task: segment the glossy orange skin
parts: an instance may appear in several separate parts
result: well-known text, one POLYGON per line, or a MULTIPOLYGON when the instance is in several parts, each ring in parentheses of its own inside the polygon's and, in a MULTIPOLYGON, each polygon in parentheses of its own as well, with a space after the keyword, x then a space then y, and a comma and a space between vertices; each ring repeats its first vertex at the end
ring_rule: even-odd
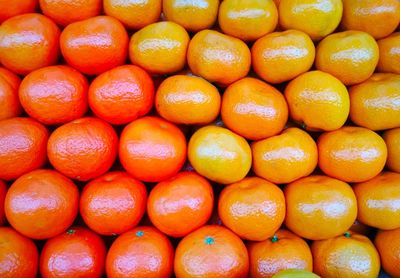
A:
POLYGON ((389 36, 385 38, 381 39, 377 41, 379 49, 379 60, 377 68, 379 72, 386 72, 391 73, 400 74, 400 32, 394 32, 389 36))
POLYGON ((260 140, 278 134, 283 130, 288 118, 288 109, 287 104, 282 94, 277 89, 262 81, 251 77, 247 77, 231 84, 225 91, 222 98, 221 115, 223 122, 229 129, 246 138, 252 140, 260 140))
POLYGON ((263 241, 257 242, 251 242, 247 244, 248 254, 249 252, 250 268, 249 276, 254 278, 271 277, 275 274, 283 270, 290 269, 295 269, 312 271, 313 260, 309 246, 303 239, 289 231, 281 229, 274 234, 274 238, 269 238, 263 241))
POLYGON ((400 2, 396 0, 365 0, 361 1, 357 0, 343 0, 343 15, 341 23, 342 28, 346 30, 358 30, 366 32, 373 36, 374 38, 379 39, 387 36, 396 30, 400 22, 400 2))
POLYGON ((56 171, 40 169, 33 171, 22 176, 12 184, 7 193, 5 201, 5 210, 6 216, 10 224, 20 233, 33 239, 45 239, 50 238, 59 234, 66 230, 73 222, 78 212, 79 194, 78 189, 72 181, 56 171))
POLYGON ((35 11, 38 5, 38 0, 15 0, 11 1, 7 0, 0 0, 0 23, 10 18, 21 14, 32 13, 35 11))
POLYGON ((213 190, 209 182, 204 178, 194 172, 181 172, 175 176, 158 184, 151 190, 147 205, 147 212, 153 225, 166 235, 174 237, 183 237, 205 224, 209 219, 213 210, 214 200, 213 190))
POLYGON ((33 71, 24 78, 19 88, 19 98, 22 106, 28 115, 42 123, 48 125, 62 124, 82 117, 86 113, 88 106, 87 96, 88 84, 86 77, 76 70, 70 67, 61 65, 46 67, 33 71))
POLYGON ((379 58, 379 50, 378 45, 372 36, 367 33, 360 31, 346 31, 333 34, 326 37, 318 44, 316 54, 315 64, 317 69, 331 74, 340 80, 346 85, 352 85, 363 82, 372 75, 377 65, 379 58))
POLYGON ((119 156, 121 163, 126 170, 134 177, 142 181, 151 182, 158 182, 170 178, 179 172, 185 162, 187 149, 185 136, 178 127, 160 118, 151 116, 147 116, 134 121, 125 127, 120 137, 119 156))
POLYGON ((168 74, 182 70, 186 62, 186 53, 190 38, 187 32, 182 26, 170 21, 159 22, 148 25, 135 33, 131 38, 129 45, 129 56, 132 63, 141 67, 150 73, 155 74, 168 74))
POLYGON ((296 30, 289 30, 282 32, 275 32, 264 36, 258 39, 251 48, 252 60, 252 66, 257 75, 266 81, 274 84, 288 81, 309 70, 313 64, 315 56, 315 47, 309 36, 303 32, 296 30))
POLYGON ((350 118, 355 124, 372 130, 383 130, 400 127, 400 97, 399 93, 400 89, 400 75, 385 73, 377 73, 372 75, 369 79, 360 84, 353 86, 349 89, 350 99, 350 118))
POLYGON ((126 124, 148 113, 152 108, 154 100, 154 85, 152 80, 148 73, 139 67, 132 65, 124 65, 112 69, 97 76, 93 81, 90 86, 88 95, 90 108, 98 117, 112 124, 120 125, 121 124, 126 124))
POLYGON ((6 222, 7 221, 5 215, 5 209, 4 207, 5 197, 8 190, 6 183, 0 180, 0 226, 3 226, 6 222))
POLYGON ((96 75, 111 69, 124 63, 126 59, 128 51, 128 35, 122 23, 112 17, 106 16, 98 16, 70 24, 62 32, 60 38, 60 45, 62 54, 68 64, 85 74, 92 75, 96 75))
POLYGON ((319 138, 317 142, 318 149, 319 167, 324 173, 330 176, 346 182, 362 182, 371 179, 380 173, 385 164, 387 156, 387 148, 384 141, 379 135, 372 131, 361 127, 346 126, 334 131, 323 133, 319 138))
POLYGON ((95 178, 107 172, 115 161, 118 149, 118 138, 116 133, 112 126, 105 122, 99 119, 91 117, 87 117, 70 122, 59 127, 52 133, 48 141, 47 150, 49 161, 56 169, 68 177, 82 181, 86 181, 90 179, 95 178))
POLYGON ((47 129, 42 125, 34 120, 29 118, 12 118, 0 121, 0 179, 9 180, 13 180, 28 172, 41 167, 45 164, 47 158, 46 153, 46 146, 49 134, 47 129))
POLYGON ((87 19, 96 16, 100 14, 102 10, 102 0, 87 0, 83 1, 79 0, 39 0, 41 11, 59 25, 64 27, 74 22, 87 19))
POLYGON ((95 179, 88 183, 83 189, 80 199, 80 214, 87 225, 95 232, 102 235, 113 235, 123 233, 135 227, 143 217, 146 208, 147 192, 145 185, 124 172, 118 171, 114 172, 110 172, 95 179))
POLYGON ((378 252, 368 237, 362 235, 350 233, 336 237, 324 240, 316 241, 311 245, 311 249, 314 259, 314 272, 322 277, 357 277, 364 278, 373 277, 378 277, 380 269, 380 260, 378 252))
POLYGON ((54 22, 41 14, 31 13, 17 16, 10 18, 2 23, 0 27, 0 61, 3 66, 16 73, 25 75, 34 70, 43 67, 55 64, 57 61, 60 53, 59 44, 60 30, 54 22))
POLYGON ((39 254, 36 246, 32 240, 18 233, 10 227, 0 227, 0 276, 6 278, 24 277, 25 278, 36 278, 38 267, 39 254))
POLYGON ((17 75, 3 67, 0 67, 0 120, 19 116, 22 112, 22 108, 18 98, 18 88, 20 84, 21 80, 17 75))
POLYGON ((400 128, 396 128, 391 130, 386 131, 383 135, 383 139, 384 139, 387 146, 388 151, 388 155, 386 163, 386 166, 392 171, 400 173, 400 128))
POLYGON ((221 184, 228 184, 236 182, 244 178, 250 170, 251 164, 251 150, 246 140, 242 137, 223 127, 209 125, 201 128, 194 133, 190 139, 188 146, 188 159, 195 170, 201 175, 211 180, 221 184))
POLYGON ((225 0, 220 4, 218 19, 220 27, 224 33, 238 38, 244 41, 253 41, 275 30, 278 22, 278 10, 273 0, 250 0, 246 1, 236 0, 225 0))
POLYGON ((353 189, 356 195, 358 204, 358 220, 370 226, 384 230, 390 230, 400 228, 400 220, 398 216, 400 212, 399 204, 400 196, 400 189, 399 185, 400 181, 400 174, 392 172, 382 172, 381 174, 370 180, 362 183, 358 183, 353 186, 353 189))
POLYGON ((243 239, 246 240, 260 241, 265 240, 274 235, 284 221, 285 215, 285 199, 282 190, 277 186, 263 179, 256 177, 247 177, 236 183, 231 184, 225 187, 220 194, 218 205, 218 212, 223 224, 243 239))
POLYGON ((259 141, 253 142, 251 146, 253 159, 253 170, 257 176, 259 176, 274 183, 282 184, 291 182, 299 178, 307 176, 313 172, 318 162, 318 153, 317 146, 312 137, 304 131, 298 128, 288 128, 278 135, 259 141))
POLYGON ((400 229, 395 229, 393 230, 383 231, 379 231, 376 236, 374 242, 375 246, 380 254, 382 266, 387 273, 393 277, 400 277, 400 258, 399 254, 400 244, 400 229))
POLYGON ((141 226, 134 229, 119 236, 112 244, 108 252, 106 262, 106 269, 107 277, 112 278, 127 278, 131 277, 144 278, 166 278, 171 277, 173 269, 173 263, 174 251, 172 245, 167 237, 156 229, 152 227, 141 226))
POLYGON ((221 101, 221 97, 217 88, 207 81, 202 78, 196 76, 176 75, 167 78, 161 83, 157 90, 155 101, 155 105, 158 113, 167 120, 178 124, 195 125, 202 125, 210 123, 216 119, 220 111, 221 101))
POLYGON ((48 240, 41 251, 39 268, 43 278, 60 277, 58 278, 66 277, 98 278, 103 277, 106 254, 106 247, 101 237, 87 228, 79 227, 71 227, 67 231, 48 240))
POLYGON ((218 0, 187 1, 173 0, 163 0, 163 13, 166 19, 177 23, 183 27, 188 31, 193 32, 197 32, 206 29, 211 28, 214 24, 217 18, 220 1, 218 0))
POLYGON ((190 41, 187 54, 187 61, 190 68, 193 73, 202 77, 211 82, 215 82, 225 86, 230 84, 246 76, 250 69, 251 61, 251 54, 249 49, 245 43, 238 39, 213 30, 204 30, 195 34, 195 36, 190 41))
POLYGON ((284 190, 286 201, 286 216, 285 223, 287 227, 301 237, 312 240, 318 240, 327 239, 344 233, 351 227, 355 220, 357 215, 357 202, 356 197, 352 189, 348 184, 336 179, 325 176, 312 175, 296 181, 287 185, 284 190))
POLYGON ((228 277, 233 278, 246 277, 249 270, 249 263, 248 254, 245 246, 239 237, 229 230, 221 226, 213 225, 208 225, 198 229, 181 240, 176 249, 174 265, 174 272, 177 278, 190 277, 196 277, 200 278, 204 277, 228 277))

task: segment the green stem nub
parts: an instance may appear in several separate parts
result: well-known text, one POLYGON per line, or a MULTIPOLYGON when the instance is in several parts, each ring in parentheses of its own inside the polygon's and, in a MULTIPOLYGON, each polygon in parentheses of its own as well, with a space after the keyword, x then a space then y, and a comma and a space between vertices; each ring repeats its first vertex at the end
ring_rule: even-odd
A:
POLYGON ((76 231, 74 229, 70 229, 65 232, 69 235, 75 234, 76 231))
POLYGON ((211 245, 214 244, 215 240, 211 237, 209 236, 207 236, 204 241, 205 241, 206 246, 207 245, 211 245))
POLYGON ((350 238, 351 237, 351 233, 349 232, 345 232, 344 235, 346 238, 350 238))
POLYGON ((142 231, 137 231, 136 234, 137 237, 142 237, 144 234, 144 232, 142 231))
POLYGON ((271 238, 271 242, 274 243, 278 241, 279 239, 277 235, 275 235, 271 238))

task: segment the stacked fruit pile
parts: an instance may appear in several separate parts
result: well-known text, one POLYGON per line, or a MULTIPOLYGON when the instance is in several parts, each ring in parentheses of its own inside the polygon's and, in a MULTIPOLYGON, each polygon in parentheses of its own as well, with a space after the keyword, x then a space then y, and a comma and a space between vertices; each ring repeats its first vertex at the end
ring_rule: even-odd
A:
POLYGON ((56 0, 0 0, 0 211, 0 277, 233 277, 377 277, 382 274, 400 278, 400 31, 400 0, 141 0, 56 0))

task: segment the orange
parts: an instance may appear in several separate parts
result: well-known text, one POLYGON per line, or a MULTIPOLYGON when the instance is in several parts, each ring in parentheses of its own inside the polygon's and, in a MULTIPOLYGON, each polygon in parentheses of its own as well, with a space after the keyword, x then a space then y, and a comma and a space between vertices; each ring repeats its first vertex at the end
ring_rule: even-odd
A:
POLYGON ((82 227, 72 227, 62 234, 56 236, 48 240, 43 247, 40 258, 40 272, 43 278, 58 277, 60 278, 65 277, 89 277, 98 278, 103 277, 106 254, 106 247, 101 237, 90 230, 82 227))
POLYGON ((367 33, 359 31, 346 31, 330 35, 323 39, 318 45, 316 53, 315 65, 317 69, 331 74, 347 85, 352 85, 363 82, 372 75, 377 65, 379 58, 379 50, 378 45, 372 36, 367 33))
POLYGON ((298 30, 289 30, 282 32, 275 32, 264 36, 258 39, 251 48, 252 60, 252 65, 255 72, 263 79, 268 82, 276 84, 291 80, 302 73, 307 72, 313 64, 315 56, 315 47, 312 41, 308 35, 298 30))
POLYGON ((32 13, 15 16, 5 21, 0 26, 0 63, 8 69, 16 73, 25 75, 34 70, 43 67, 55 64, 59 56, 59 41, 60 31, 56 24, 48 18, 40 14, 32 13))
POLYGON ((102 10, 102 0, 87 0, 83 1, 79 0, 78 1, 64 0, 39 0, 41 10, 43 14, 47 16, 53 20, 58 24, 62 26, 66 26, 74 22, 87 19, 96 16, 100 14, 102 10))
POLYGON ((335 131, 327 132, 321 135, 317 141, 319 158, 318 166, 326 174, 332 177, 348 182, 362 182, 371 179, 381 172, 385 165, 387 154, 387 148, 384 141, 379 135, 372 131, 361 127, 346 126, 335 131))
POLYGON ((321 277, 311 272, 305 270, 293 269, 286 269, 288 270, 284 270, 280 271, 271 277, 274 278, 319 278, 321 277))
POLYGON ((132 0, 123 1, 117 0, 103 0, 104 10, 104 14, 114 17, 124 24, 127 28, 132 29, 139 29, 144 27, 152 23, 157 22, 160 16, 162 7, 162 0, 146 0, 142 1, 132 0))
POLYGON ((129 55, 132 63, 141 67, 153 74, 168 74, 182 70, 186 62, 186 53, 190 38, 185 29, 181 26, 173 22, 168 21, 164 22, 159 22, 148 25, 135 33, 131 38, 129 45, 129 55))
POLYGON ((5 68, 0 67, 0 120, 19 116, 22 112, 21 105, 18 98, 18 90, 20 83, 20 78, 16 75, 10 71, 5 68))
POLYGON ((119 236, 112 244, 108 252, 106 260, 106 269, 107 277, 112 278, 124 278, 135 277, 139 278, 152 277, 166 278, 171 277, 173 269, 173 263, 174 251, 170 242, 166 236, 154 228, 142 226, 134 229, 119 236))
POLYGON ((215 182, 223 184, 228 184, 236 182, 244 178, 250 170, 251 164, 251 150, 249 145, 246 140, 242 137, 225 128, 217 126, 205 126, 195 132, 190 139, 188 146, 188 159, 195 170, 201 175, 215 182))
POLYGON ((57 235, 65 231, 73 222, 78 213, 79 194, 78 189, 74 183, 70 180, 56 171, 43 169, 33 171, 22 176, 15 181, 8 190, 5 201, 5 210, 6 216, 11 226, 24 235, 34 239, 46 239, 57 235))
POLYGON ((353 86, 349 89, 350 99, 350 118, 355 124, 373 130, 382 130, 400 127, 400 104, 399 100, 400 84, 400 75, 386 73, 377 73, 372 75, 369 79, 360 84, 353 86))
POLYGON ((88 105, 87 99, 88 83, 87 79, 78 71, 70 67, 61 65, 57 65, 43 68, 33 71, 24 78, 19 88, 19 98, 23 107, 27 114, 44 124, 50 125, 62 124, 80 118, 86 113, 88 105))
POLYGON ((46 153, 46 146, 49 134, 47 130, 44 126, 32 119, 28 118, 12 118, 0 121, 0 179, 9 180, 13 180, 28 172, 42 167, 45 163, 47 158, 46 153))
POLYGON ((101 235, 112 235, 124 233, 137 225, 145 213, 147 197, 147 193, 145 185, 131 177, 127 173, 118 171, 119 172, 110 172, 91 181, 83 189, 80 199, 80 214, 85 222, 92 230, 101 235))
POLYGON ((251 54, 247 45, 242 41, 238 39, 213 30, 204 30, 195 34, 189 44, 187 55, 187 61, 190 68, 193 73, 202 77, 211 82, 215 82, 221 85, 228 85, 246 76, 250 69, 251 61, 251 54))
POLYGON ((396 32, 385 38, 381 39, 377 41, 379 49, 379 60, 377 68, 379 72, 386 72, 391 73, 400 74, 400 32, 396 32))
POLYGON ((247 245, 250 262, 250 277, 256 278, 267 277, 271 277, 283 270, 291 269, 312 271, 312 267, 313 261, 310 249, 307 243, 303 239, 289 231, 284 229, 276 231, 276 232, 273 236, 263 241, 257 242, 251 242, 247 245))
POLYGON ((380 269, 380 261, 379 254, 370 240, 365 236, 348 232, 344 233, 346 234, 333 238, 324 240, 316 241, 312 244, 311 248, 314 259, 314 272, 322 277, 359 277, 361 278, 378 277, 380 269))
POLYGON ((368 33, 377 39, 385 37, 395 31, 400 22, 400 2, 397 0, 365 0, 361 1, 357 0, 343 0, 343 8, 342 27, 346 30, 360 30, 368 33))
POLYGON ((120 137, 119 156, 122 166, 134 177, 142 181, 151 182, 158 182, 170 178, 179 172, 183 165, 186 159, 186 140, 181 130, 175 125, 157 117, 152 116, 139 119, 132 122, 125 127, 120 137))
POLYGON ((38 0, 12 0, 14 1, 6 0, 0 0, 0 23, 8 19, 17 15, 29 13, 33 13, 36 9, 38 5, 38 0))
POLYGON ((383 269, 390 275, 393 277, 400 277, 400 258, 399 254, 400 246, 400 229, 394 229, 396 230, 382 231, 378 232, 375 238, 375 245, 380 255, 383 269))
POLYGON ((90 108, 98 117, 112 124, 126 124, 148 113, 152 109, 154 98, 154 85, 152 80, 148 73, 139 67, 132 65, 124 65, 112 69, 97 76, 93 81, 90 86, 88 95, 90 108))
POLYGON ((246 1, 236 0, 225 0, 220 4, 218 19, 219 25, 224 33, 238 38, 244 41, 253 41, 275 30, 278 22, 278 10, 273 0, 250 0, 246 1))
POLYGON ((386 163, 386 166, 391 170, 400 173, 400 128, 390 130, 386 131, 383 135, 383 139, 384 139, 387 146, 388 151, 388 155, 386 163))
POLYGON ((339 24, 343 13, 343 5, 341 0, 281 0, 279 4, 279 23, 283 29, 295 29, 300 30, 306 33, 314 40, 319 40, 323 38, 334 31, 339 24))
POLYGON ((252 140, 260 140, 278 134, 283 130, 288 118, 288 111, 287 104, 283 96, 278 90, 264 82, 254 78, 247 77, 235 82, 228 87, 223 94, 221 110, 221 116, 224 123, 229 129, 246 138, 252 140))
POLYGON ((195 76, 179 75, 175 75, 165 79, 160 85, 157 90, 155 101, 155 105, 158 113, 167 120, 178 124, 195 125, 202 125, 207 124, 215 120, 220 112, 221 98, 218 89, 210 83, 202 78, 195 76))
POLYGON ((0 180, 0 226, 3 226, 6 222, 7 221, 5 215, 4 207, 5 197, 8 190, 6 183, 0 180))
POLYGON ((312 240, 319 240, 331 238, 340 235, 349 229, 355 221, 357 214, 357 202, 356 197, 351 187, 345 182, 325 176, 312 175, 298 180, 287 185, 284 190, 286 201, 286 207, 287 209, 285 223, 287 227, 301 237, 312 240))
POLYGON ((60 41, 61 51, 67 63, 81 72, 90 75, 96 75, 111 69, 124 63, 126 59, 128 51, 128 35, 122 23, 112 17, 106 16, 98 16, 70 24, 61 32, 60 41))
POLYGON ((247 177, 240 181, 229 185, 224 188, 220 194, 218 205, 218 213, 223 224, 243 239, 246 240, 260 241, 265 240, 272 236, 277 231, 284 221, 285 215, 285 199, 282 190, 277 186, 267 181, 257 177, 247 177))
POLYGON ((201 176, 193 172, 181 172, 175 176, 158 184, 151 190, 147 205, 147 212, 151 221, 160 231, 169 236, 176 237, 183 237, 205 224, 209 219, 212 212, 214 201, 214 197, 213 190, 209 182, 201 176))
POLYGON ((33 241, 21 235, 10 227, 0 227, 0 276, 4 278, 13 278, 17 277, 32 278, 36 278, 38 267, 38 258, 39 256, 37 248, 33 241))
POLYGON ((174 265, 174 272, 177 278, 190 277, 215 277, 224 278, 222 277, 237 278, 246 277, 249 269, 249 261, 246 247, 239 237, 229 230, 223 227, 215 225, 208 225, 201 228, 184 237, 179 243, 176 249, 174 265))
POLYGON ((253 170, 256 175, 275 183, 281 184, 284 183, 288 183, 305 176, 311 174, 317 165, 318 161, 318 152, 316 143, 311 136, 301 129, 295 128, 288 128, 278 135, 262 140, 254 142, 251 144, 253 159, 253 170))
POLYGON ((289 83, 285 90, 285 97, 288 104, 291 118, 296 122, 304 126, 307 130, 316 131, 330 131, 335 130, 343 126, 348 118, 350 107, 350 101, 347 89, 342 82, 330 74, 319 71, 310 71, 299 76, 289 83))
POLYGON ((98 177, 108 171, 114 162, 117 156, 118 140, 117 134, 111 126, 105 122, 99 119, 90 117, 86 117, 70 122, 59 127, 52 133, 49 139, 47 147, 47 151, 50 163, 59 171, 68 177, 83 181, 98 177))
POLYGON ((353 186, 353 189, 356 195, 358 204, 358 220, 367 225, 384 230, 390 230, 400 228, 400 220, 398 216, 400 213, 400 209, 398 205, 398 201, 400 198, 400 174, 391 172, 382 172, 381 174, 370 180, 362 183, 358 183, 353 186))
POLYGON ((197 32, 206 29, 211 28, 214 24, 217 18, 218 10, 220 1, 218 0, 187 1, 175 0, 163 0, 163 13, 166 19, 177 23, 183 27, 188 31, 193 32, 197 32))

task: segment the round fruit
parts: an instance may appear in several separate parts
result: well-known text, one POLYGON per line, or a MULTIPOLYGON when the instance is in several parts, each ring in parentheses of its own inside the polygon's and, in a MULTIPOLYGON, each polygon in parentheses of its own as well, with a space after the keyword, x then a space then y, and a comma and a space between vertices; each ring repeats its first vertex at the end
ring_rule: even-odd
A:
POLYGON ((134 34, 131 39, 129 45, 129 55, 132 63, 141 67, 153 74, 168 74, 182 70, 186 62, 186 53, 190 38, 188 34, 184 28, 176 23, 167 21, 168 22, 159 22, 148 25, 134 34))
POLYGON ((377 41, 379 49, 379 60, 377 68, 379 72, 386 72, 391 73, 400 74, 400 32, 395 32, 389 36, 378 41, 377 41))
POLYGON ((106 269, 107 277, 112 278, 126 278, 135 277, 139 278, 152 277, 167 278, 171 277, 173 269, 173 264, 174 250, 168 238, 153 227, 146 227, 142 226, 134 229, 119 236, 113 243, 108 252, 106 260, 106 269))
POLYGON ((22 14, 31 13, 33 13, 36 9, 38 5, 38 0, 12 0, 14 1, 6 0, 0 0, 0 23, 1 23, 9 18, 22 14))
POLYGON ((151 182, 158 182, 170 178, 179 172, 183 165, 186 159, 186 139, 180 129, 174 125, 158 117, 145 117, 134 121, 126 126, 123 131, 120 138, 119 155, 121 163, 126 170, 134 177, 142 181, 151 182))
POLYGON ((39 68, 55 64, 59 56, 59 41, 60 31, 56 24, 48 18, 40 14, 32 13, 28 13, 10 18, 2 23, 0 27, 0 64, 18 74, 27 74, 32 71, 39 68))
POLYGON ((19 116, 22 111, 21 105, 18 98, 18 90, 20 83, 20 79, 17 75, 3 67, 0 67, 0 120, 19 116))
POLYGON ((266 81, 272 83, 280 83, 288 81, 309 70, 313 64, 315 56, 315 47, 312 41, 308 35, 298 30, 289 30, 282 32, 276 32, 263 36, 255 42, 251 50, 253 68, 257 75, 266 81))
POLYGON ((390 275, 393 277, 400 277, 400 258, 399 254, 400 246, 400 229, 394 229, 396 230, 383 231, 379 231, 376 236, 374 242, 377 249, 380 255, 383 269, 390 275))
POLYGON ((247 77, 235 82, 228 87, 223 94, 221 110, 221 116, 224 123, 229 129, 246 138, 252 140, 260 140, 278 134, 283 130, 288 118, 288 110, 286 102, 283 96, 278 90, 264 82, 254 78, 247 77))
POLYGON ((347 89, 342 82, 330 74, 319 71, 310 71, 299 76, 290 82, 286 88, 284 93, 288 104, 291 118, 302 125, 308 130, 317 131, 330 131, 335 130, 343 126, 348 118, 350 107, 349 95, 347 89))
POLYGON ((99 119, 90 117, 86 117, 70 122, 59 127, 52 133, 49 139, 47 147, 47 151, 50 162, 57 170, 67 176, 81 181, 85 181, 100 176, 108 171, 116 159, 118 147, 118 138, 114 129, 107 123, 99 119))
POLYGON ((197 33, 192 39, 189 44, 187 55, 187 61, 190 68, 193 73, 202 77, 211 82, 215 82, 224 85, 228 85, 246 76, 250 69, 251 61, 251 54, 247 45, 242 41, 236 38, 226 35, 214 30, 204 30, 197 33))
POLYGON ((44 126, 30 118, 11 118, 0 121, 0 179, 9 180, 13 180, 28 172, 42 167, 46 161, 46 146, 48 138, 48 131, 44 126))
POLYGON ((223 184, 227 184, 236 182, 244 178, 250 169, 251 165, 251 150, 249 145, 246 140, 228 129, 217 126, 205 126, 196 131, 192 136, 188 145, 188 158, 191 164, 198 173, 211 180, 223 184))
POLYGON ((224 277, 237 278, 246 277, 249 269, 249 261, 246 247, 239 237, 229 230, 223 227, 215 225, 204 226, 188 235, 180 241, 176 249, 174 267, 175 274, 177 278, 190 277, 224 277))
POLYGON ((267 277, 271 277, 283 270, 305 270, 312 271, 313 263, 312 255, 308 244, 300 237, 287 230, 278 230, 273 236, 263 241, 257 242, 251 242, 247 245, 250 263, 250 277, 256 278, 267 277))
POLYGON ((152 108, 154 100, 154 85, 152 80, 148 73, 139 67, 132 65, 124 65, 112 69, 97 76, 93 81, 90 86, 88 95, 90 108, 98 117, 112 124, 126 124, 148 113, 152 108))
POLYGON ((285 223, 287 227, 301 237, 312 240, 318 240, 331 238, 344 233, 351 227, 355 220, 357 215, 357 202, 356 197, 352 189, 348 184, 336 179, 324 176, 319 176, 315 175, 300 179, 286 186, 284 191, 286 200, 286 210, 287 208, 285 223))
POLYGON ((95 232, 102 235, 112 235, 124 233, 137 225, 145 213, 147 197, 147 192, 144 184, 136 180, 124 172, 110 172, 89 182, 83 189, 80 200, 80 213, 85 223, 95 232))
POLYGON ((24 78, 19 88, 19 98, 23 107, 27 114, 44 124, 50 125, 62 124, 80 118, 86 113, 88 105, 87 101, 88 81, 81 73, 74 69, 67 66, 59 65, 43 68, 33 71, 24 78))
POLYGON ((5 201, 6 194, 8 190, 6 183, 0 180, 0 226, 3 226, 6 222, 5 209, 4 205, 5 201))
POLYGON ((381 172, 385 165, 387 154, 387 148, 384 141, 379 135, 372 131, 361 127, 346 126, 335 131, 327 132, 321 135, 317 142, 319 154, 319 168, 326 174, 332 177, 348 182, 362 182, 371 179, 381 172))
POLYGON ((77 277, 89 277, 98 278, 103 277, 106 253, 106 247, 101 237, 90 230, 82 227, 72 227, 67 231, 48 240, 45 244, 41 252, 40 261, 40 272, 43 278, 60 277, 58 278, 77 277))
POLYGON ((45 239, 50 238, 59 234, 66 230, 73 222, 78 212, 79 194, 78 189, 72 181, 55 171, 42 169, 36 170, 22 176, 12 184, 7 193, 5 201, 5 210, 6 216, 10 224, 20 233, 33 239, 45 239))
POLYGON ((61 32, 60 41, 61 51, 67 63, 81 72, 86 74, 95 75, 102 73, 124 63, 126 59, 128 51, 128 35, 123 25, 115 18, 107 16, 98 16, 70 24, 61 32))
POLYGON ((390 130, 386 131, 383 135, 383 139, 384 139, 387 146, 388 151, 388 155, 386 163, 387 167, 391 170, 400 173, 400 128, 390 130))
POLYGON ((155 227, 168 236, 177 237, 183 237, 205 224, 209 219, 212 212, 214 201, 214 196, 212 188, 209 182, 201 176, 193 172, 181 172, 175 176, 158 184, 151 190, 147 205, 147 212, 151 221, 155 227))
POLYGON ((259 141, 252 143, 251 147, 252 151, 253 163, 252 167, 256 175, 277 184, 288 183, 300 178, 307 176, 313 172, 318 162, 318 152, 316 143, 310 135, 304 131, 298 128, 288 128, 278 135, 259 141))
POLYGON ((272 278, 319 278, 321 277, 309 271, 302 270, 296 269, 286 269, 288 270, 283 270, 279 272, 272 276, 272 278))

